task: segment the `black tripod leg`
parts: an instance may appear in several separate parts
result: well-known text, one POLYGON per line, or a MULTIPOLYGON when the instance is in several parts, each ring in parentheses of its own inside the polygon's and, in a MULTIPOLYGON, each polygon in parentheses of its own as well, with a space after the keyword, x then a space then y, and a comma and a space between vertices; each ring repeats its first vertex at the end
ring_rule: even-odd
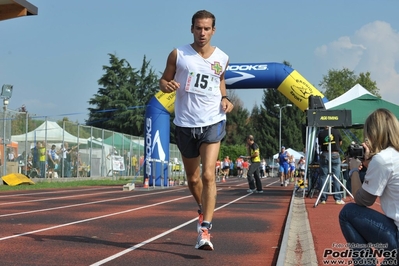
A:
POLYGON ((308 193, 308 197, 311 198, 313 198, 314 193, 316 189, 319 177, 319 173, 316 171, 314 171, 313 174, 311 184, 312 184, 311 188, 308 193))

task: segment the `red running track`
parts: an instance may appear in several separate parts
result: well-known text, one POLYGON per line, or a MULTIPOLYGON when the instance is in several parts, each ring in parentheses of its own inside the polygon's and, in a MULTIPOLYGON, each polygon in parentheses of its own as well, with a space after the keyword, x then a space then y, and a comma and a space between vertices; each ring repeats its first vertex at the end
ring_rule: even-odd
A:
POLYGON ((194 246, 196 241, 197 206, 187 187, 179 186, 162 189, 151 189, 137 188, 132 191, 122 191, 122 186, 100 187, 91 187, 57 190, 40 190, 5 192, 0 193, 0 265, 135 265, 276 265, 282 235, 292 195, 292 187, 281 187, 276 178, 263 179, 264 194, 246 193, 248 186, 245 179, 228 178, 226 183, 218 183, 218 197, 211 238, 215 251, 196 250, 194 246))

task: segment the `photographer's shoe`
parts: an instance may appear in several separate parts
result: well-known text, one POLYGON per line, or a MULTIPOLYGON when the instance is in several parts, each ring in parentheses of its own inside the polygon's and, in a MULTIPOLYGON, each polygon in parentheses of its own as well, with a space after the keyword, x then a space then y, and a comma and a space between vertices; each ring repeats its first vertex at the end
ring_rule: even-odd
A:
POLYGON ((344 205, 345 203, 342 199, 340 200, 336 200, 335 204, 336 203, 338 205, 344 205))
POLYGON ((323 200, 322 199, 321 204, 326 204, 326 202, 327 201, 323 200))

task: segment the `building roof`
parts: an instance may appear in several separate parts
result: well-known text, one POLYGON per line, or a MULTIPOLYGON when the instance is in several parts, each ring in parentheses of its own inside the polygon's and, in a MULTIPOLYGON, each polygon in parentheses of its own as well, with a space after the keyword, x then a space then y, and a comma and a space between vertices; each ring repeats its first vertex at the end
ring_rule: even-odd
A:
POLYGON ((32 4, 25 0, 0 0, 0 21, 15 18, 24 16, 37 15, 38 13, 38 8, 32 4))

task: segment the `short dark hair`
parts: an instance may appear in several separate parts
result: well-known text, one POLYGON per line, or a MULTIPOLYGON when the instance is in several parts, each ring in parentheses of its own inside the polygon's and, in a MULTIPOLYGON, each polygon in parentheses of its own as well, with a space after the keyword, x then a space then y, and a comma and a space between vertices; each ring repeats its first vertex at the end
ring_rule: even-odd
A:
POLYGON ((216 27, 215 26, 216 19, 214 15, 210 12, 206 10, 200 10, 195 13, 192 18, 192 27, 194 26, 196 19, 212 18, 211 19, 213 20, 212 24, 212 28, 216 27))

